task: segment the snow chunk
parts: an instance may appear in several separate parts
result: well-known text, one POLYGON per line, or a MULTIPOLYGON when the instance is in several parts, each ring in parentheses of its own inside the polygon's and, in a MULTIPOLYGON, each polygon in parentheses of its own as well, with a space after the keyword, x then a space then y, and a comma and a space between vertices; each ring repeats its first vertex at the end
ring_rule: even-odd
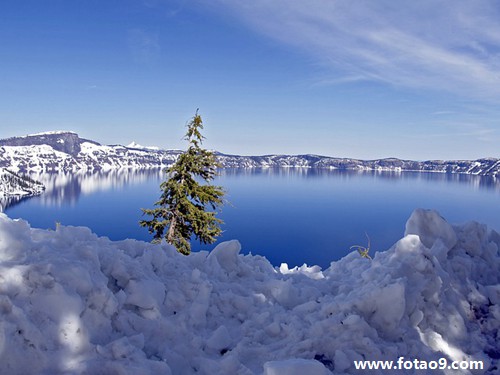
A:
POLYGON ((132 240, 114 242, 97 236, 87 228, 59 226, 55 231, 33 229, 23 220, 12 220, 0 213, 0 373, 13 374, 269 374, 356 374, 354 360, 394 360, 401 356, 429 361, 442 357, 452 360, 472 359, 484 361, 484 373, 493 375, 498 367, 498 333, 500 329, 500 235, 477 223, 451 227, 435 212, 417 210, 409 220, 407 235, 386 251, 376 253, 371 262, 351 253, 322 272, 319 267, 275 268, 262 256, 241 255, 239 241, 221 243, 213 252, 196 252, 184 257, 171 247, 132 240))
POLYGON ((437 239, 441 239, 449 251, 457 242, 457 237, 451 225, 446 222, 435 210, 416 209, 412 214, 406 224, 405 236, 411 234, 415 234, 419 236, 422 243, 429 249, 433 246, 437 239))
POLYGON ((301 267, 296 266, 290 270, 287 263, 282 263, 279 268, 279 271, 283 274, 302 274, 312 279, 316 279, 317 280, 325 278, 321 271, 321 267, 317 266, 317 265, 309 267, 305 263, 301 267))
POLYGON ((398 338, 400 333, 398 329, 401 320, 405 311, 405 288, 402 281, 395 283, 382 288, 378 288, 374 287, 366 293, 363 297, 359 307, 369 318, 369 322, 375 327, 379 328, 381 332, 394 339, 398 338))
POLYGON ((223 269, 228 272, 230 272, 237 269, 238 263, 238 256, 241 249, 241 244, 236 240, 231 240, 233 241, 224 242, 216 246, 207 257, 207 261, 213 265, 217 264, 223 269))
POLYGON ((206 345, 208 349, 214 352, 220 352, 224 350, 228 350, 231 344, 231 340, 229 331, 226 326, 222 325, 215 330, 207 341, 206 345))
POLYGON ((315 360, 297 359, 289 359, 282 361, 272 361, 264 363, 264 375, 305 375, 303 374, 312 375, 326 375, 332 373, 326 369, 323 364, 315 360))
POLYGON ((30 247, 31 237, 30 239, 29 232, 30 228, 27 222, 20 220, 11 220, 4 214, 0 212, 0 262, 11 261, 20 261, 25 259, 25 253, 26 247, 30 247))
POLYGON ((155 146, 144 146, 135 142, 136 141, 133 141, 126 146, 128 148, 142 149, 147 150, 155 150, 155 151, 159 150, 159 147, 155 146))
POLYGON ((161 282, 153 280, 142 280, 138 281, 134 280, 130 280, 127 285, 126 290, 127 296, 125 303, 145 309, 159 309, 158 301, 163 301, 166 293, 165 286, 161 282))

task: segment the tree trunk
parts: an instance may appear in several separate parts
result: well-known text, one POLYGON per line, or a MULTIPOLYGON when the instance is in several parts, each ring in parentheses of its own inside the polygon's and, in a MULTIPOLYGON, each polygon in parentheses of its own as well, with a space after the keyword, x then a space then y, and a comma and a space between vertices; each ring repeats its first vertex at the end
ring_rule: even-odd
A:
POLYGON ((175 233, 175 229, 177 221, 175 213, 174 214, 171 219, 167 235, 167 243, 174 245, 175 233))

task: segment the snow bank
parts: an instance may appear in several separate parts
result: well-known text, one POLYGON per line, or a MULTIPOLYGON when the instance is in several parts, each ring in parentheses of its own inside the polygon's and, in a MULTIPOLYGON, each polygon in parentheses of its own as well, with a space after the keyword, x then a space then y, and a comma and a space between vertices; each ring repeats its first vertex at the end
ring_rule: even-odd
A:
POLYGON ((400 355, 410 359, 431 360, 443 357, 453 360, 482 360, 490 374, 496 373, 500 354, 498 333, 500 322, 500 235, 477 222, 452 227, 434 211, 415 210, 407 224, 405 236, 389 250, 377 253, 372 261, 352 253, 321 272, 320 267, 274 268, 264 257, 239 254, 240 246, 237 241, 223 243, 211 252, 194 253, 186 258, 172 248, 131 240, 116 242, 94 235, 88 228, 59 226, 55 231, 32 229, 27 222, 0 215, 0 374, 296 374, 360 373, 353 366, 353 360, 397 359, 400 355))

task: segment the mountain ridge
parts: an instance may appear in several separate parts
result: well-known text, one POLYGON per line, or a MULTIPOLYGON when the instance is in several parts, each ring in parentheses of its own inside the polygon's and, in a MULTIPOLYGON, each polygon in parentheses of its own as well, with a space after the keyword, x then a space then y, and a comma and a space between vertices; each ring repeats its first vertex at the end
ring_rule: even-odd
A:
MULTIPOLYGON (((167 150, 145 147, 137 148, 135 142, 128 145, 103 145, 95 141, 82 138, 76 133, 68 131, 58 131, 0 139, 0 166, 15 172, 63 172, 78 170, 94 171, 121 168, 158 168, 170 165, 182 151, 178 150, 167 150)), ((500 159, 488 157, 475 160, 437 160, 417 161, 394 158, 395 157, 367 160, 324 156, 312 154, 290 155, 273 154, 256 156, 248 156, 234 155, 215 152, 218 160, 223 168, 273 168, 294 167, 321 168, 345 170, 372 170, 402 172, 406 171, 452 173, 460 173, 498 177, 500 176, 500 159)))

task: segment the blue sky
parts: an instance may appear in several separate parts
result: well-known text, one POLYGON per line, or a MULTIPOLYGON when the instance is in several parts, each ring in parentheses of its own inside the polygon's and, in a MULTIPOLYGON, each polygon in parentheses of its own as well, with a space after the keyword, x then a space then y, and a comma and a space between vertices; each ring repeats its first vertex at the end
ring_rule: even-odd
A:
POLYGON ((184 126, 198 107, 206 125, 206 147, 229 153, 252 155, 277 153, 296 154, 307 153, 367 159, 390 157, 413 159, 469 159, 500 156, 500 4, 496 1, 466 1, 318 0, 302 1, 280 0, 213 0, 209 1, 149 0, 26 1, 20 0, 0 3, 0 138, 51 130, 71 130, 104 144, 135 142, 167 148, 184 148, 184 126))

